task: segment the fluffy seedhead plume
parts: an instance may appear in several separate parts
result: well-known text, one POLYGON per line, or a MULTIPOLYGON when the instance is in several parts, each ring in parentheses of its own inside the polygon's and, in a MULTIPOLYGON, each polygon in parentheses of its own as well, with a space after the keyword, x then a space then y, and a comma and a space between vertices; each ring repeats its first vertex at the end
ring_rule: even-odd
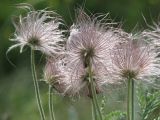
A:
POLYGON ((142 35, 147 41, 152 42, 150 43, 154 45, 156 50, 157 50, 158 53, 160 53, 160 22, 158 22, 158 24, 154 22, 154 26, 153 26, 146 24, 148 25, 150 29, 147 29, 142 32, 142 35))
POLYGON ((71 71, 70 74, 70 79, 72 84, 71 86, 71 90, 75 92, 79 92, 81 88, 82 88, 88 84, 87 76, 88 66, 91 65, 92 67, 92 71, 94 76, 94 80, 95 86, 99 86, 96 88, 98 88, 107 82, 107 79, 102 79, 109 74, 108 73, 107 67, 109 66, 110 60, 110 51, 117 42, 119 42, 119 35, 117 34, 119 30, 112 27, 114 23, 106 21, 110 19, 108 19, 108 14, 106 15, 100 15, 96 17, 95 16, 91 17, 86 14, 83 10, 79 10, 77 18, 75 23, 71 26, 70 33, 66 46, 67 54, 68 54, 67 59, 67 68, 71 71))
POLYGON ((66 74, 65 67, 65 61, 64 63, 63 59, 48 58, 47 61, 46 65, 44 69, 44 80, 58 92, 64 94, 66 94, 67 87, 69 86, 69 82, 71 81, 66 81, 68 75, 66 74))
POLYGON ((31 9, 29 6, 24 6, 19 8, 22 8, 27 9, 28 12, 27 12, 26 16, 22 17, 22 15, 19 16, 18 20, 13 20, 13 24, 15 28, 15 30, 14 37, 10 39, 12 41, 16 43, 9 48, 8 51, 12 50, 13 48, 20 47, 20 53, 26 45, 30 47, 35 50, 39 50, 44 53, 48 55, 58 54, 62 53, 64 49, 62 43, 63 45, 64 41, 62 33, 64 31, 59 30, 59 25, 61 25, 62 24, 61 19, 56 13, 52 11, 48 11, 47 9, 41 10, 36 11, 31 9))
POLYGON ((117 80, 124 80, 130 78, 128 79, 133 79, 150 80, 147 78, 155 75, 159 75, 159 69, 160 65, 158 63, 157 52, 156 54, 155 50, 152 45, 143 40, 143 38, 137 39, 138 37, 135 39, 134 39, 135 37, 131 35, 128 39, 128 42, 120 43, 115 46, 111 52, 112 65, 112 74, 116 81, 117 80))

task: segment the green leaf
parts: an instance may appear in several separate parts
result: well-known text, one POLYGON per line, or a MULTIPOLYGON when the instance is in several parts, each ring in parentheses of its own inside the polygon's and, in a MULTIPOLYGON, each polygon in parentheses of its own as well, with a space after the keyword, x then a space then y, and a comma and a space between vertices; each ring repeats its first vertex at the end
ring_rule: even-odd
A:
POLYGON ((114 111, 105 116, 104 120, 126 120, 126 113, 124 112, 118 111, 114 111))

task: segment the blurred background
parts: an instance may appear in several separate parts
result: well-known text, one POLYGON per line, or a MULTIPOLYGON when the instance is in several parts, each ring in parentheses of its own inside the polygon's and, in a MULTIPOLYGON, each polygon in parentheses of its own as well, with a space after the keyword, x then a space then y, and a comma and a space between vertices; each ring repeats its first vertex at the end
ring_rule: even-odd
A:
MULTIPOLYGON (((146 19, 148 24, 152 25, 153 21, 158 21, 158 17, 160 12, 160 0, 84 0, 21 0, 0 0, 0 120, 38 120, 40 119, 35 98, 33 82, 32 80, 30 66, 30 50, 26 48, 23 53, 20 54, 18 48, 14 50, 7 54, 9 60, 14 63, 16 67, 9 63, 6 56, 6 52, 9 46, 11 46, 13 43, 8 40, 13 36, 14 30, 11 20, 12 16, 17 16, 20 14, 20 10, 15 8, 14 5, 18 3, 28 3, 32 5, 37 9, 43 9, 47 7, 55 11, 62 16, 66 23, 68 27, 71 25, 74 20, 75 12, 76 8, 83 6, 88 12, 95 13, 107 13, 109 12, 112 19, 117 22, 123 22, 122 27, 125 31, 130 32, 137 30, 142 30, 147 27, 143 17, 143 15, 146 19)), ((57 120, 91 120, 91 104, 89 98, 71 99, 63 97, 59 95, 55 95, 54 101, 55 109, 57 120)), ((100 95, 101 98, 106 101, 105 107, 104 108, 106 113, 116 110, 120 110, 124 112, 126 108, 125 101, 125 87, 120 87, 119 89, 115 89, 112 86, 105 94, 106 97, 100 95)), ((48 96, 48 86, 44 82, 40 82, 41 92, 45 109, 48 110, 47 100, 48 96)), ((43 76, 42 73, 43 73, 42 69, 44 65, 44 60, 40 60, 41 56, 38 52, 37 55, 37 68, 40 80, 43 76)), ((137 116, 139 111, 137 105, 137 116)), ((158 110, 160 111, 160 107, 158 110)))

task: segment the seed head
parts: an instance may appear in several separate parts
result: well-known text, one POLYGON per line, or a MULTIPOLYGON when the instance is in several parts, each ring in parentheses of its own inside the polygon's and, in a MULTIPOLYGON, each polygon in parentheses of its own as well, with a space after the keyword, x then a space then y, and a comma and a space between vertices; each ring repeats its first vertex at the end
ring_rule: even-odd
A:
POLYGON ((158 22, 158 24, 154 22, 154 26, 148 25, 150 29, 147 29, 142 32, 142 36, 148 41, 151 42, 152 46, 153 44, 155 48, 153 49, 156 49, 159 54, 160 52, 160 48, 159 50, 160 46, 160 22, 158 22))
MULTIPOLYGON (((62 33, 64 31, 59 30, 59 25, 63 24, 62 23, 60 17, 55 12, 46 10, 46 9, 37 11, 29 9, 26 16, 23 17, 20 15, 17 23, 14 19, 13 22, 14 26, 16 30, 15 29, 14 37, 11 39, 9 40, 16 42, 16 44, 11 46, 8 50, 8 51, 19 46, 21 49, 20 51, 21 53, 25 45, 32 47, 31 48, 35 50, 39 50, 44 53, 48 55, 58 54, 62 52, 63 52, 64 48, 62 44, 64 43, 64 41, 62 33)), ((27 6, 26 8, 28 8, 27 6)))
POLYGON ((47 61, 44 71, 44 78, 46 82, 50 85, 56 90, 60 93, 66 94, 67 86, 68 86, 68 82, 66 81, 67 77, 67 75, 65 71, 65 66, 64 61, 58 58, 59 59, 48 58, 47 61))
POLYGON ((131 78, 132 79, 138 79, 147 80, 146 78, 159 74, 159 64, 156 62, 158 61, 157 54, 153 48, 151 44, 146 43, 142 38, 140 39, 134 39, 134 36, 131 35, 129 39, 128 37, 128 42, 120 43, 115 46, 111 52, 112 65, 112 74, 115 78, 115 80, 117 79, 119 80, 131 78))
POLYGON ((107 68, 111 60, 110 57, 110 51, 117 42, 119 42, 119 35, 117 34, 118 30, 114 28, 111 26, 115 23, 109 23, 105 21, 109 20, 106 18, 108 14, 106 15, 101 15, 97 17, 91 17, 86 14, 83 10, 80 10, 78 14, 76 22, 73 24, 70 30, 70 35, 66 44, 66 48, 68 56, 66 57, 67 65, 68 70, 71 77, 68 79, 71 80, 71 87, 72 91, 77 92, 78 92, 83 88, 87 88, 88 81, 88 77, 85 76, 87 76, 88 66, 90 65, 92 66, 92 70, 94 77, 94 81, 95 85, 98 88, 108 81, 106 80, 108 79, 104 79, 104 76, 108 74, 108 72, 107 68))

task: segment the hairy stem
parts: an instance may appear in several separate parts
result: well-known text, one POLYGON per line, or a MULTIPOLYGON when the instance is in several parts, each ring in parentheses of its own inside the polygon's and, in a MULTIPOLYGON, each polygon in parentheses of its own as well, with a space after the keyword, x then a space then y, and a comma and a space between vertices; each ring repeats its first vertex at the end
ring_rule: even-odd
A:
POLYGON ((34 85, 36 97, 37 102, 39 111, 41 116, 41 120, 45 120, 45 116, 44 111, 42 105, 41 98, 40 97, 39 86, 37 78, 36 70, 35 65, 35 60, 34 56, 35 58, 34 52, 35 51, 31 49, 31 68, 32 74, 34 85))
POLYGON ((130 120, 134 120, 134 80, 129 78, 128 81, 128 93, 127 106, 127 119, 130 120))
POLYGON ((97 120, 98 118, 97 119, 97 114, 95 102, 92 98, 92 116, 93 120, 97 120))
POLYGON ((133 120, 134 120, 134 80, 132 78, 131 85, 132 90, 131 97, 131 101, 132 99, 131 103, 132 115, 131 113, 132 119, 133 120))
POLYGON ((129 78, 128 80, 128 90, 127 103, 127 119, 130 120, 130 89, 131 85, 130 87, 131 83, 130 85, 131 80, 129 78))
POLYGON ((53 106, 53 99, 52 88, 49 84, 49 112, 51 120, 55 120, 55 116, 53 106))
POLYGON ((92 98, 96 108, 95 111, 97 111, 99 115, 100 119, 100 120, 104 120, 103 119, 100 109, 98 102, 98 101, 95 88, 94 83, 92 76, 91 64, 89 64, 89 81, 91 85, 91 89, 92 95, 93 98, 92 98))

